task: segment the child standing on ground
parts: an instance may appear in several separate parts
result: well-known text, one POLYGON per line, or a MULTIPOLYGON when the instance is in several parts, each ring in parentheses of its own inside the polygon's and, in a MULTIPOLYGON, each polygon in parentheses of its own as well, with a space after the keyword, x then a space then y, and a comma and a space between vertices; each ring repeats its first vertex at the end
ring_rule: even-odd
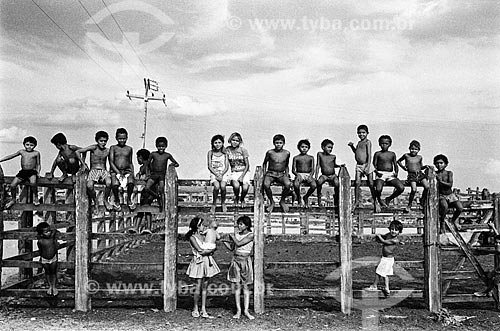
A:
POLYGON ((242 311, 241 306, 241 289, 243 286, 243 295, 244 299, 243 314, 252 321, 255 318, 249 313, 250 297, 250 292, 248 286, 253 283, 253 266, 251 257, 254 243, 253 241, 254 237, 253 232, 251 232, 251 219, 246 215, 238 218, 237 223, 238 228, 236 232, 229 235, 229 239, 223 243, 231 250, 234 250, 234 255, 228 270, 227 279, 235 285, 236 314, 232 317, 238 320, 241 316, 242 311))
POLYGON ((207 225, 202 218, 195 217, 191 220, 188 232, 184 238, 190 242, 193 254, 193 258, 188 267, 186 273, 189 277, 197 280, 196 289, 194 295, 194 305, 192 313, 192 317, 215 318, 206 312, 206 308, 207 288, 209 279, 220 272, 220 270, 212 256, 215 249, 206 249, 202 248, 205 240, 203 233, 205 230, 207 225), (201 293, 201 313, 198 305, 200 297, 201 293))
POLYGON ((243 142, 241 135, 237 132, 235 132, 230 135, 228 141, 231 145, 226 148, 226 154, 228 155, 229 163, 231 168, 230 179, 234 194, 234 203, 238 206, 243 206, 245 202, 245 198, 249 189, 250 183, 250 174, 249 169, 250 165, 248 160, 249 156, 248 151, 242 146, 243 142))
POLYGON ((7 209, 11 208, 16 202, 16 189, 19 184, 28 181, 32 189, 33 197, 33 203, 35 206, 39 206, 38 193, 37 180, 41 167, 41 154, 33 149, 37 146, 37 141, 33 136, 28 136, 23 139, 24 150, 20 150, 12 154, 6 156, 0 159, 0 163, 14 158, 21 155, 21 169, 13 180, 10 185, 11 191, 11 200, 7 202, 4 208, 7 209))
POLYGON ((226 184, 229 178, 228 174, 229 164, 228 156, 224 149, 224 137, 221 135, 214 135, 211 140, 211 150, 208 151, 207 156, 207 161, 208 169, 210 172, 210 182, 214 185, 213 194, 213 200, 211 209, 211 213, 215 213, 218 194, 220 191, 222 211, 227 213, 227 209, 225 201, 226 197, 226 184))
POLYGON ((267 210, 270 214, 274 207, 274 203, 271 186, 275 182, 281 183, 283 187, 282 195, 280 201, 280 205, 282 208, 283 212, 288 212, 289 208, 284 199, 290 194, 291 183, 289 175, 289 165, 290 151, 283 149, 285 142, 285 137, 281 134, 276 134, 273 138, 274 149, 268 150, 266 153, 263 163, 264 178, 263 185, 264 190, 269 200, 269 205, 267 210))
POLYGON ((335 172, 335 168, 339 168, 341 166, 336 163, 336 155, 332 153, 334 142, 329 139, 324 139, 321 144, 322 151, 317 153, 316 171, 317 183, 317 195, 318 205, 322 207, 321 197, 322 199, 322 185, 326 182, 332 187, 334 187, 335 193, 335 206, 338 206, 338 197, 339 181, 338 177, 335 172))
POLYGON ((428 168, 423 165, 423 160, 422 156, 418 155, 420 148, 420 144, 417 140, 410 141, 409 151, 411 152, 405 154, 398 159, 397 164, 404 170, 408 172, 407 183, 409 183, 411 187, 411 191, 409 196, 408 205, 405 209, 405 212, 409 212, 414 198, 417 191, 417 184, 421 184, 424 188, 421 198, 420 205, 424 206, 427 196, 429 185, 426 175, 421 170, 428 168))
POLYGON ((379 278, 383 278, 385 286, 382 291, 386 297, 390 295, 389 279, 388 276, 393 275, 394 255, 394 251, 396 247, 400 242, 398 236, 403 231, 403 226, 401 222, 395 220, 390 223, 389 228, 390 232, 384 235, 377 234, 376 237, 377 241, 383 244, 382 257, 378 265, 376 270, 376 274, 374 282, 367 290, 377 291, 379 278))
POLYGON ((445 169, 448 165, 448 158, 442 154, 434 156, 433 163, 437 169, 436 174, 436 179, 438 184, 439 200, 439 212, 441 233, 444 233, 445 226, 444 221, 449 208, 454 208, 455 210, 452 217, 452 221, 458 230, 462 229, 459 222, 459 217, 463 209, 463 207, 457 195, 452 191, 453 183, 453 172, 445 169))
POLYGON ((57 281, 58 253, 58 230, 52 230, 47 222, 40 222, 36 227, 38 241, 37 243, 40 253, 40 261, 44 270, 46 279, 49 286, 47 293, 50 296, 55 296, 59 293, 56 287, 57 281))
POLYGON ((96 184, 101 183, 105 184, 104 197, 104 202, 105 208, 109 211, 113 209, 109 201, 111 189, 111 178, 107 169, 107 165, 109 154, 109 149, 106 147, 109 137, 108 133, 104 131, 98 131, 95 135, 95 139, 96 143, 76 151, 76 155, 85 168, 85 169, 89 171, 87 182, 87 193, 91 203, 93 202, 95 207, 94 212, 98 212, 98 205, 97 198, 94 186, 96 184), (90 170, 89 168, 82 158, 81 153, 90 152, 90 170))
POLYGON ((314 164, 314 157, 307 154, 310 148, 310 143, 308 139, 303 139, 298 142, 297 147, 300 153, 300 154, 293 157, 292 164, 292 172, 295 176, 293 183, 297 201, 301 207, 309 208, 309 198, 312 193, 316 190, 316 181, 314 178, 314 173, 315 169, 314 164), (302 200, 300 193, 300 184, 304 182, 309 183, 309 188, 302 200))
POLYGON ((375 176, 374 190, 376 199, 377 201, 374 201, 375 207, 375 212, 380 212, 380 207, 381 206, 387 208, 391 200, 392 200, 401 194, 404 190, 404 186, 397 177, 398 173, 398 167, 395 153, 388 150, 392 143, 392 138, 388 135, 383 135, 379 137, 379 145, 382 149, 374 154, 373 161, 375 168, 374 172, 375 176), (389 196, 382 200, 381 196, 385 182, 389 184, 395 188, 393 193, 389 196))
POLYGON ((136 206, 132 200, 132 196, 135 184, 134 177, 134 170, 132 158, 133 156, 133 151, 132 147, 126 145, 128 137, 128 131, 124 128, 117 128, 115 137, 118 143, 110 147, 109 158, 112 189, 115 201, 113 206, 117 211, 121 211, 119 192, 120 186, 125 189, 126 187, 127 197, 127 204, 130 210, 134 210, 136 206))
POLYGON ((171 166, 178 167, 179 165, 170 153, 165 151, 168 145, 168 141, 166 137, 158 137, 155 142, 157 151, 151 153, 147 162, 150 172, 150 176, 146 183, 144 190, 147 193, 158 199, 160 211, 163 209, 164 198, 165 178, 169 160, 171 166), (159 194, 152 189, 157 185, 159 194))
POLYGON ((356 164, 355 173, 355 208, 359 207, 361 190, 360 190, 361 180, 363 176, 367 177, 369 188, 374 202, 374 206, 376 209, 376 204, 374 190, 372 174, 374 170, 372 162, 372 146, 371 141, 367 138, 369 131, 366 125, 362 124, 357 127, 357 134, 360 140, 355 148, 353 142, 349 142, 348 145, 355 155, 356 164))
POLYGON ((54 172, 56 168, 59 168, 62 173, 58 180, 61 182, 65 180, 69 175, 76 175, 80 167, 78 159, 76 155, 77 150, 81 149, 81 147, 75 145, 71 145, 67 143, 67 137, 62 133, 57 133, 52 137, 51 142, 59 151, 58 155, 55 158, 50 171, 47 175, 48 180, 49 179, 53 178, 54 172))

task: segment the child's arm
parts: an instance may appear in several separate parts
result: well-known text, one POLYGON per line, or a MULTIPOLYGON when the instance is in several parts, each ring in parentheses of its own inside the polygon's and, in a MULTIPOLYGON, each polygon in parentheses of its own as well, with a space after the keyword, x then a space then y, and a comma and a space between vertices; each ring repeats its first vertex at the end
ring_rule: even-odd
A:
POLYGON ((397 177, 399 170, 398 163, 397 165, 396 159, 396 155, 393 151, 392 164, 393 162, 393 170, 395 174, 396 178, 397 177))
POLYGON ((372 161, 372 152, 371 154, 372 149, 372 145, 370 140, 368 140, 366 144, 366 151, 368 159, 367 160, 367 164, 370 164, 372 161))
POLYGON ((263 162, 263 166, 262 164, 264 174, 266 173, 267 169, 267 164, 269 161, 269 151, 267 151, 265 155, 264 161, 263 162))
POLYGON ((211 250, 203 249, 201 248, 198 243, 194 236, 191 236, 189 239, 191 244, 195 249, 199 253, 202 255, 208 255, 212 254, 215 250, 216 249, 209 249, 211 250))
POLYGON ((3 162, 14 158, 21 155, 21 150, 18 151, 12 154, 6 156, 0 159, 0 162, 3 162))
POLYGON ((217 177, 218 175, 215 171, 212 166, 212 162, 211 162, 213 151, 211 150, 209 150, 207 154, 207 163, 208 169, 213 175, 217 177))
POLYGON ((236 239, 234 234, 230 234, 230 237, 236 246, 237 247, 243 246, 244 245, 248 243, 253 241, 254 237, 253 233, 251 231, 250 234, 239 240, 236 239))
POLYGON ((179 167, 179 164, 178 163, 170 153, 169 154, 169 159, 171 163, 170 162, 170 166, 179 167))
POLYGON ((47 178, 49 178, 49 179, 53 177, 55 169, 57 168, 57 163, 58 159, 62 157, 61 152, 59 152, 53 162, 51 168, 50 172, 47 174, 47 178))
POLYGON ((436 176, 436 178, 440 185, 449 187, 451 189, 453 185, 453 173, 452 171, 448 171, 448 177, 447 175, 448 180, 447 182, 442 179, 442 177, 438 176, 436 176))
POLYGON ((312 165, 310 175, 313 179, 314 178, 315 170, 315 162, 314 157, 311 156, 312 161, 312 165))
POLYGON ((123 176, 123 171, 119 170, 116 166, 114 162, 115 155, 115 150, 114 146, 112 146, 110 147, 109 156, 109 160, 110 170, 111 170, 116 174, 121 176, 122 174, 123 176))
POLYGON ((399 244, 400 241, 399 240, 397 237, 390 239, 385 239, 382 235, 378 234, 377 233, 376 237, 379 242, 385 245, 392 245, 399 244))
POLYGON ((229 159, 228 154, 224 153, 225 161, 225 166, 223 170, 221 175, 224 175, 229 169, 229 159))
POLYGON ((36 172, 37 170, 38 176, 40 176, 41 166, 41 156, 40 152, 36 151, 35 161, 36 163, 35 168, 36 172))
POLYGON ((297 176, 296 167, 297 160, 297 156, 295 156, 292 161, 292 175, 293 173, 296 177, 297 176))
POLYGON ((351 149, 354 154, 356 151, 356 147, 355 147, 353 142, 349 142, 348 145, 351 149))
POLYGON ((374 157, 373 155, 373 160, 374 172, 378 177, 379 175, 379 173, 377 167, 379 152, 375 152, 374 157))
POLYGON ((406 154, 403 154, 397 161, 397 163, 403 170, 408 171, 406 166, 403 163, 404 160, 406 160, 406 154))
POLYGON ((87 170, 89 170, 89 168, 82 158, 81 154, 84 153, 91 151, 94 151, 97 147, 97 145, 90 145, 90 146, 80 149, 75 152, 76 156, 78 159, 87 170))
POLYGON ((244 170, 242 172, 242 176, 241 174, 240 180, 243 181, 243 179, 246 174, 249 170, 250 169, 249 158, 248 152, 246 151, 247 150, 242 148, 242 153, 244 158, 245 166, 244 170))
POLYGON ((315 179, 317 180, 319 176, 320 172, 319 173, 320 169, 319 170, 320 166, 320 152, 318 152, 317 155, 316 160, 317 160, 316 164, 315 175, 315 179))

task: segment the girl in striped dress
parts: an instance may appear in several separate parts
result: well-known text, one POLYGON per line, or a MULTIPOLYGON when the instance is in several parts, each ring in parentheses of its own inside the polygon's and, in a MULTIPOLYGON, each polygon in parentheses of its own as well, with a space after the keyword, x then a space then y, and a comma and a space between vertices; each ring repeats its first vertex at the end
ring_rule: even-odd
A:
POLYGON ((229 235, 229 239, 224 241, 224 243, 230 250, 234 250, 234 255, 228 271, 227 279, 235 284, 236 314, 232 317, 238 320, 241 316, 241 304, 240 300, 241 296, 241 287, 243 287, 244 305, 243 314, 251 320, 255 318, 249 313, 250 293, 248 286, 249 284, 253 284, 253 265, 251 256, 253 251, 253 232, 251 232, 251 219, 247 216, 240 216, 237 221, 238 231, 229 235))
POLYGON ((196 289, 194 296, 194 307, 192 313, 192 317, 214 318, 206 312, 207 287, 208 285, 209 279, 220 272, 220 270, 212 256, 216 248, 207 249, 204 243, 204 238, 203 234, 209 222, 204 222, 203 218, 196 217, 191 220, 188 232, 185 237, 191 244, 193 254, 193 258, 188 267, 186 273, 189 277, 197 280, 196 289), (201 292, 201 310, 199 310, 198 305, 201 292))
POLYGON ((227 212, 227 209, 225 201, 226 197, 226 184, 229 179, 229 163, 228 156, 224 148, 224 137, 221 135, 214 135, 211 140, 211 150, 208 151, 207 156, 207 165, 210 172, 210 182, 214 185, 213 194, 213 203, 211 209, 211 214, 215 213, 216 209, 217 197, 220 190, 222 212, 227 212))

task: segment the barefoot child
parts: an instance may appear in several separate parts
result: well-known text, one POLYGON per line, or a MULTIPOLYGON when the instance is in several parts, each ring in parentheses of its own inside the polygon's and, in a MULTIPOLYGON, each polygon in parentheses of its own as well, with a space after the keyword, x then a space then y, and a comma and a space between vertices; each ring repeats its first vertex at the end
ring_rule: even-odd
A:
POLYGON ((274 207, 274 203, 271 186, 275 182, 281 183, 283 186, 282 196, 280 202, 283 212, 288 212, 288 206, 285 201, 285 198, 290 194, 291 182, 289 176, 289 164, 290 152, 284 149, 283 149, 285 142, 285 136, 278 134, 273 137, 274 149, 268 150, 266 153, 263 163, 264 178, 263 185, 264 190, 269 200, 269 205, 267 210, 270 214, 274 207))
POLYGON ((225 240, 224 244, 231 250, 234 250, 234 255, 228 270, 227 279, 235 285, 236 314, 232 317, 238 320, 241 316, 242 311, 241 306, 241 287, 243 287, 244 304, 244 308, 243 312, 245 316, 251 320, 255 318, 249 313, 250 295, 248 285, 253 284, 253 268, 251 256, 253 248, 253 232, 251 232, 251 219, 246 215, 238 218, 237 223, 238 228, 236 232, 229 235, 229 240, 225 240))
POLYGON ((55 158, 50 171, 46 178, 52 179, 56 168, 59 168, 62 173, 58 180, 61 182, 65 180, 69 175, 75 175, 78 171, 80 167, 78 159, 76 155, 77 150, 81 149, 81 147, 75 145, 71 145, 67 143, 67 137, 62 133, 57 133, 52 137, 51 142, 59 151, 58 155, 55 158))
POLYGON ((203 233, 206 227, 206 223, 202 218, 194 217, 190 223, 189 230, 184 238, 190 242, 193 254, 193 258, 188 267, 186 273, 189 277, 197 280, 196 289, 194 295, 194 305, 192 313, 192 317, 215 318, 206 312, 206 308, 207 288, 209 279, 220 272, 220 270, 212 256, 215 249, 202 249, 205 240, 203 233), (201 313, 198 305, 200 297, 201 293, 201 313))
MULTIPOLYGON (((136 181, 141 180, 147 182, 149 175, 149 168, 147 162, 149 158, 150 154, 149 150, 145 149, 141 149, 136 152, 137 161, 140 166, 139 170, 135 177, 136 181)), ((144 231, 150 231, 152 220, 152 214, 149 212, 138 212, 137 215, 137 220, 135 232, 144 231)), ((144 185, 136 185, 135 190, 140 194, 140 198, 139 205, 146 205, 151 204, 150 197, 144 189, 144 185)))
POLYGON ((459 222, 459 216, 463 209, 463 207, 457 195, 452 191, 453 183, 453 172, 446 170, 448 163, 448 158, 442 154, 434 156, 433 163, 437 169, 436 174, 436 179, 438 184, 439 200, 439 212, 441 231, 443 234, 445 228, 444 221, 449 208, 454 208, 455 210, 452 217, 452 221, 458 230, 462 229, 459 222))
POLYGON ((389 228, 390 232, 384 235, 376 234, 376 240, 383 244, 382 257, 377 267, 376 272, 374 283, 367 289, 370 290, 377 291, 379 278, 383 278, 385 286, 382 291, 386 297, 390 295, 389 279, 388 276, 393 275, 394 255, 394 251, 396 247, 400 242, 398 236, 403 231, 403 226, 401 222, 395 220, 390 223, 389 228))
POLYGON ((373 173, 372 154, 372 146, 371 141, 367 138, 369 131, 366 125, 363 124, 358 126, 357 130, 357 134, 360 140, 355 148, 353 143, 349 141, 348 145, 352 150, 355 155, 356 164, 355 173, 355 207, 358 207, 360 203, 360 190, 361 180, 363 176, 367 177, 369 188, 374 202, 374 206, 376 209, 376 204, 374 192, 373 187, 373 179, 371 174, 373 173))
POLYGON ((216 249, 216 241, 220 239, 221 237, 219 233, 217 231, 218 227, 218 223, 215 219, 211 221, 210 222, 207 228, 203 233, 205 237, 204 242, 202 246, 203 249, 216 249))
POLYGON ((235 132, 230 135, 228 141, 231 145, 226 148, 226 154, 228 155, 229 163, 231 168, 230 179, 231 186, 233 187, 234 197, 234 203, 238 206, 243 206, 248 191, 250 186, 249 155, 248 151, 242 146, 243 142, 241 135, 237 132, 235 132))
POLYGON ((113 206, 115 210, 119 211, 121 210, 119 193, 120 186, 125 189, 126 187, 127 197, 127 204, 130 210, 134 210, 136 207, 132 200, 132 196, 135 184, 134 177, 134 170, 132 158, 133 156, 133 151, 132 147, 126 145, 128 137, 128 131, 124 128, 117 128, 115 137, 118 143, 110 147, 109 158, 112 189, 115 201, 113 206))
POLYGON ((7 202, 4 208, 7 209, 11 208, 16 202, 16 187, 22 183, 28 181, 32 189, 33 199, 33 205, 39 206, 37 180, 41 166, 41 157, 39 152, 34 150, 37 145, 37 140, 31 136, 27 136, 23 141, 24 149, 3 157, 0 162, 3 162, 14 158, 21 155, 21 169, 13 180, 10 185, 11 191, 11 200, 7 202))
POLYGON ((331 139, 324 139, 321 144, 322 151, 317 153, 316 171, 317 183, 317 195, 318 205, 322 206, 321 198, 322 196, 322 185, 326 182, 332 187, 334 187, 335 193, 335 205, 338 206, 338 197, 339 181, 338 177, 335 173, 335 168, 341 167, 336 162, 336 155, 332 154, 334 143, 331 139))
POLYGON ((421 183, 424 188, 421 199, 420 204, 423 206, 426 199, 429 186, 428 180, 426 175, 421 171, 426 168, 423 164, 423 157, 417 154, 420 150, 420 144, 417 140, 410 141, 409 151, 411 152, 405 154, 398 159, 397 164, 404 170, 408 172, 407 183, 409 183, 411 187, 411 190, 408 201, 408 205, 405 209, 405 212, 409 212, 415 195, 417 191, 417 184, 421 183))
MULTIPOLYGON (((401 194, 404 190, 404 186, 397 177, 398 171, 398 166, 396 160, 396 154, 393 152, 388 150, 392 143, 392 138, 386 134, 379 137, 379 145, 382 149, 374 154, 373 161, 375 168, 374 172, 375 176, 374 190, 376 199, 381 206, 387 208, 391 200, 392 200, 401 194), (383 187, 386 182, 395 188, 394 192, 383 200, 381 198, 383 187)), ((375 208, 375 212, 380 212, 380 208, 374 200, 375 208)))
POLYGON ((211 209, 211 213, 215 213, 218 194, 220 190, 222 211, 227 213, 227 208, 225 203, 226 195, 226 184, 229 178, 228 172, 229 164, 228 156, 224 149, 224 137, 221 135, 214 135, 211 140, 211 150, 208 151, 207 156, 207 165, 210 172, 210 182, 214 185, 213 194, 213 200, 211 209))
POLYGON ((87 193, 91 203, 93 202, 95 207, 94 212, 97 212, 98 206, 97 198, 94 186, 96 184, 101 183, 105 184, 104 197, 104 203, 105 207, 108 211, 113 209, 109 201, 109 198, 111 190, 111 178, 107 169, 107 165, 109 154, 109 149, 106 147, 109 137, 108 133, 104 131, 98 131, 95 136, 96 143, 76 151, 76 155, 85 168, 89 171, 87 182, 87 193), (89 168, 82 158, 81 153, 90 152, 90 171, 89 168))
POLYGON ((293 157, 292 164, 292 172, 295 176, 293 183, 297 201, 301 207, 309 208, 309 198, 312 193, 316 190, 316 182, 314 178, 314 173, 315 169, 314 164, 314 157, 307 154, 310 148, 310 143, 307 139, 303 139, 298 142, 297 147, 300 153, 300 154, 293 157), (309 188, 302 200, 300 193, 300 184, 304 182, 309 183, 309 188))
POLYGON ((151 153, 147 162, 150 172, 150 176, 146 183, 144 190, 149 194, 158 199, 160 210, 163 209, 165 180, 166 173, 169 161, 171 166, 178 167, 179 165, 170 153, 165 151, 168 145, 168 141, 166 137, 158 137, 155 142, 157 151, 151 153), (158 195, 152 188, 157 185, 159 193, 158 195))
POLYGON ((44 270, 46 279, 49 286, 47 293, 50 296, 55 296, 59 293, 56 287, 57 281, 58 251, 58 244, 57 237, 59 232, 56 230, 51 230, 50 225, 46 222, 40 222, 36 227, 38 241, 37 243, 40 253, 40 261, 44 270))

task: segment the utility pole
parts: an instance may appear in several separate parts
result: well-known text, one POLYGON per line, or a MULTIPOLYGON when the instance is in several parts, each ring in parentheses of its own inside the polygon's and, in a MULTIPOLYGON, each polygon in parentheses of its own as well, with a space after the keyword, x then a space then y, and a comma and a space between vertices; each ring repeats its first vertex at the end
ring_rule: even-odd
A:
POLYGON ((144 119, 143 132, 141 138, 143 139, 143 143, 142 148, 145 148, 146 137, 147 125, 147 106, 149 100, 159 100, 163 101, 163 102, 166 107, 165 94, 160 98, 154 97, 154 93, 151 92, 151 96, 149 96, 149 91, 153 91, 158 92, 158 82, 148 79, 144 78, 144 82, 145 90, 144 96, 134 95, 130 94, 128 90, 126 95, 131 101, 133 97, 134 98, 139 99, 144 99, 144 119))

